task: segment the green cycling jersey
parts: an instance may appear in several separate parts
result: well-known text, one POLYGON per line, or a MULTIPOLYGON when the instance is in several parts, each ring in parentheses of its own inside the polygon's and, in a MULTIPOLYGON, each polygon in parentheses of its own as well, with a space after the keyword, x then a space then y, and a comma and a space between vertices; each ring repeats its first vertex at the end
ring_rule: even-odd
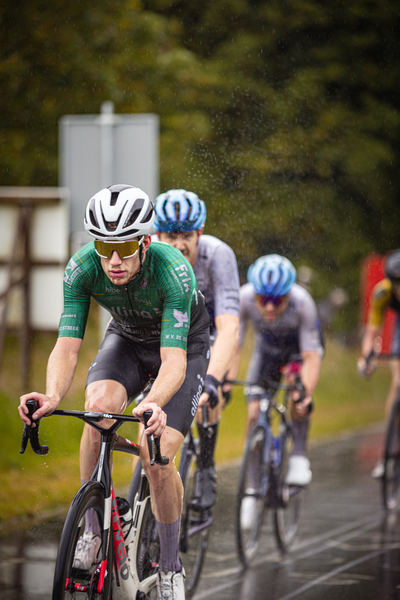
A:
POLYGON ((64 309, 60 319, 58 335, 62 337, 72 337, 83 338, 90 306, 91 298, 110 312, 118 328, 131 339, 146 346, 177 347, 186 349, 188 337, 210 326, 208 314, 191 266, 180 251, 164 243, 152 242, 146 253, 141 274, 126 285, 114 285, 108 278, 102 268, 101 261, 94 248, 94 241, 86 245, 71 258, 66 268, 64 278, 64 309))

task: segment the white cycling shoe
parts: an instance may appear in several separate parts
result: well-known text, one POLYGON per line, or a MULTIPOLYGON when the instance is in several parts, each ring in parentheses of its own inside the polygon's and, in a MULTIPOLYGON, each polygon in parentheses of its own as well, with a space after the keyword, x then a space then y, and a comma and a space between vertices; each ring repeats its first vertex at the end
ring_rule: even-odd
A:
POLYGON ((375 466, 371 473, 371 477, 374 478, 378 479, 383 477, 385 473, 385 464, 383 460, 380 460, 375 466))
POLYGON ((171 571, 167 574, 161 571, 158 573, 157 588, 157 600, 185 600, 185 588, 184 586, 185 572, 183 568, 181 572, 173 572, 171 571))
POLYGON ((249 496, 245 496, 242 501, 241 506, 240 520, 241 528, 244 530, 249 530, 253 527, 256 511, 256 507, 257 501, 255 497, 249 496))
POLYGON ((77 542, 73 564, 74 568, 82 570, 89 570, 91 566, 99 561, 99 553, 101 545, 101 541, 100 536, 91 532, 86 532, 77 542))
POLYGON ((304 456, 299 455, 289 456, 288 465, 288 470, 285 479, 285 485, 305 486, 311 483, 312 479, 312 473, 310 469, 310 462, 308 458, 304 456))

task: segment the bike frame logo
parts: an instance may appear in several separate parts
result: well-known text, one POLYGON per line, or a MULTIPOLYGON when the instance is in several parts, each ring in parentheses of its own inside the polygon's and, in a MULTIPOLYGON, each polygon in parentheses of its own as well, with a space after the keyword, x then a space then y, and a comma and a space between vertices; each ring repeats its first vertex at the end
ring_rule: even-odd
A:
POLYGON ((114 549, 118 573, 122 580, 128 580, 130 574, 129 570, 128 557, 125 546, 117 505, 116 498, 114 490, 112 490, 112 507, 111 511, 112 517, 112 527, 114 543, 114 549))

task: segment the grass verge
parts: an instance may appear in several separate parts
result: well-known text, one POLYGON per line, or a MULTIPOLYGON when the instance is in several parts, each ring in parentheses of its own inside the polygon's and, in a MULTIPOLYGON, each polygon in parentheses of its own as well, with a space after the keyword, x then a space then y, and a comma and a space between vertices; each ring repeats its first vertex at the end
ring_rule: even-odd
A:
MULTIPOLYGON (((0 530, 5 530, 8 523, 26 522, 46 514, 59 511, 64 513, 80 483, 78 454, 82 423, 75 419, 63 418, 43 419, 41 427, 41 442, 50 446, 49 455, 42 457, 35 455, 29 448, 23 456, 19 454, 22 430, 22 425, 17 412, 20 392, 16 375, 18 360, 18 346, 14 338, 8 341, 0 381, 0 398, 3 408, 3 418, 0 423, 2 450, 0 457, 0 530)), ((315 396, 315 407, 311 430, 311 442, 340 435, 345 432, 360 429, 383 420, 384 410, 384 401, 390 380, 389 367, 381 367, 370 380, 362 380, 356 372, 356 349, 347 348, 328 338, 326 353, 322 365, 321 378, 315 396)), ((216 454, 218 464, 240 458, 243 449, 246 411, 243 387, 237 386, 234 390, 232 400, 225 410, 221 422, 216 454)), ((80 409, 83 405, 83 393, 87 370, 97 350, 97 314, 95 310, 91 316, 74 383, 68 396, 63 402, 62 407, 80 409)), ((33 342, 32 389, 44 390, 46 361, 55 341, 55 335, 39 335, 33 342)), ((116 452, 114 463, 114 475, 116 487, 126 488, 131 475, 131 458, 126 455, 116 452)), ((249 357, 251 352, 251 337, 244 347, 243 357, 249 357)), ((135 440, 137 432, 124 426, 125 435, 135 440)), ((240 378, 245 377, 248 362, 245 358, 241 367, 240 378)))

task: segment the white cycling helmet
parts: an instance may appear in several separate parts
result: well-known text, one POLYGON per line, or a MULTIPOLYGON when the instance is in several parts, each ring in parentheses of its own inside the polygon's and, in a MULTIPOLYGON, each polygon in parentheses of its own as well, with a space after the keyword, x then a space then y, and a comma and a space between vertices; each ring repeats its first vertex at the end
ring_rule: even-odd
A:
POLYGON ((155 216, 155 212, 147 194, 137 187, 123 184, 117 184, 101 190, 90 199, 87 206, 84 221, 85 230, 96 239, 107 241, 125 240, 151 233, 155 216))
POLYGON ((248 281, 252 284, 256 294, 274 297, 280 297, 288 293, 296 280, 296 270, 292 263, 286 258, 276 254, 270 254, 259 258, 249 267, 247 275, 248 281))

